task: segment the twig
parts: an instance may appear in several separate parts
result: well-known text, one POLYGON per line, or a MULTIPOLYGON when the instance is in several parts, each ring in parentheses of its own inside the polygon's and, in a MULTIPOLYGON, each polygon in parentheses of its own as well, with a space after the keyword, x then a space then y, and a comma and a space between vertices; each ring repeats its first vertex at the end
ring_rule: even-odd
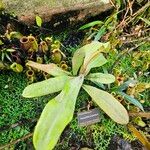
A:
POLYGON ((122 19, 121 23, 118 24, 116 28, 117 29, 121 27, 123 27, 122 25, 124 22, 124 26, 124 28, 126 24, 128 24, 135 19, 136 16, 137 18, 137 14, 138 15, 144 11, 150 6, 150 2, 147 2, 145 5, 132 15, 130 15, 130 16, 126 18, 126 15, 128 12, 130 8, 130 13, 132 13, 131 8, 131 7, 133 4, 134 3, 128 5, 132 5, 128 7, 124 16, 123 21, 122 19))
POLYGON ((127 40, 123 41, 123 45, 124 44, 132 43, 145 40, 145 42, 148 41, 150 42, 150 37, 143 37, 138 39, 132 40, 127 40))
POLYGON ((130 15, 134 14, 133 13, 132 6, 134 2, 134 0, 131 2, 129 1, 131 0, 128 0, 128 7, 127 5, 126 11, 122 20, 117 27, 118 28, 126 25, 126 20, 128 12, 130 11, 130 15))
POLYGON ((28 134, 23 137, 13 141, 5 145, 0 147, 0 150, 2 150, 6 148, 16 144, 17 143, 26 139, 27 139, 33 135, 33 133, 30 133, 28 134))
POLYGON ((131 0, 128 0, 128 5, 130 12, 131 17, 133 13, 132 7, 134 5, 132 4, 136 1, 134 0, 131 2, 129 1, 131 0))
POLYGON ((111 5, 115 8, 117 9, 117 8, 112 0, 110 0, 111 5))
POLYGON ((129 11, 129 6, 128 8, 127 6, 126 11, 122 20, 118 25, 116 28, 122 27, 121 26, 126 24, 125 20, 127 15, 129 11))
POLYGON ((150 1, 148 2, 141 8, 131 16, 130 16, 125 20, 128 24, 129 23, 135 19, 135 17, 144 11, 149 7, 150 7, 150 1))
POLYGON ((150 112, 140 112, 132 113, 134 112, 129 112, 129 116, 136 117, 142 117, 150 119, 150 112))
POLYGON ((36 118, 34 119, 30 119, 24 122, 22 121, 20 121, 11 125, 7 125, 0 128, 0 132, 4 132, 3 131, 12 129, 17 127, 18 126, 23 126, 25 124, 29 123, 33 123, 37 121, 39 119, 36 118))

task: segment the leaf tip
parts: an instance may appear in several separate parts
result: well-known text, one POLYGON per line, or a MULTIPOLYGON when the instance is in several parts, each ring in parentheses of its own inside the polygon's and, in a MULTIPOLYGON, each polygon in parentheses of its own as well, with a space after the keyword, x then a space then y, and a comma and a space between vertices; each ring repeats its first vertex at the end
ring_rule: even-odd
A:
POLYGON ((24 98, 31 98, 31 97, 28 92, 29 92, 27 88, 28 86, 23 90, 22 95, 24 98))
POLYGON ((129 122, 129 116, 125 108, 124 117, 121 119, 123 120, 117 121, 116 122, 123 125, 127 125, 129 122))

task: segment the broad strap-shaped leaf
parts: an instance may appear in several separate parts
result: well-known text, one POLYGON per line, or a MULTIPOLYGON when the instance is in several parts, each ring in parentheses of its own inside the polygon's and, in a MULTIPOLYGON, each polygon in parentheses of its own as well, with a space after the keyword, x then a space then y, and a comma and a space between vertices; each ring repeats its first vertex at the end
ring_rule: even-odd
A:
POLYGON ((94 60, 91 58, 96 58, 92 56, 98 56, 98 54, 103 53, 101 52, 106 53, 110 50, 110 43, 109 42, 105 43, 102 43, 97 41, 93 41, 91 44, 93 43, 93 46, 91 45, 92 46, 91 49, 87 49, 85 53, 86 54, 85 57, 84 61, 84 65, 90 62, 92 61, 90 60, 94 60))
POLYGON ((68 76, 59 76, 57 77, 48 79, 40 82, 34 83, 30 85, 27 86, 24 90, 22 96, 28 98, 43 96, 49 94, 57 92, 62 90, 66 82, 69 78, 68 76))
POLYGON ((122 91, 126 90, 129 86, 130 84, 134 85, 138 82, 135 80, 129 79, 131 80, 129 80, 125 82, 117 88, 118 91, 122 91))
POLYGON ((119 91, 120 92, 116 92, 124 98, 124 99, 138 107, 143 111, 144 111, 142 104, 137 100, 134 98, 130 96, 123 92, 119 91))
POLYGON ((64 88, 60 94, 56 97, 48 102, 44 109, 36 126, 33 137, 33 142, 36 149, 37 150, 52 150, 56 144, 61 134, 69 122, 72 120, 75 107, 76 99, 83 82, 83 76, 80 76, 73 78, 67 82, 64 88))
POLYGON ((72 60, 72 67, 73 75, 77 75, 78 72, 80 67, 82 66, 84 59, 85 56, 84 49, 82 48, 78 49, 74 54, 72 60))
POLYGON ((48 64, 41 64, 31 61, 27 61, 29 62, 25 65, 30 66, 34 68, 38 69, 47 73, 53 76, 54 76, 69 75, 70 73, 66 71, 65 71, 60 68, 55 64, 52 63, 48 64))
POLYGON ((83 85, 84 90, 90 95, 92 99, 106 114, 113 120, 118 123, 123 124, 127 124, 129 121, 129 117, 127 112, 125 108, 121 105, 119 101, 118 101, 110 94, 104 91, 91 86, 85 85, 83 85))
POLYGON ((101 52, 100 54, 99 54, 94 58, 90 61, 87 67, 88 69, 86 70, 91 69, 97 67, 99 67, 105 64, 106 62, 107 64, 107 61, 101 52))
POLYGON ((99 48, 97 50, 93 51, 87 51, 86 54, 83 65, 82 66, 80 70, 80 74, 88 75, 87 74, 89 73, 90 69, 97 67, 99 67, 105 64, 107 61, 101 52, 105 52, 107 53, 109 51, 110 47, 110 43, 99 43, 99 48))
POLYGON ((91 43, 84 46, 77 50, 74 54, 72 60, 72 65, 73 75, 77 75, 79 69, 82 65, 84 61, 85 63, 85 59, 87 60, 91 55, 92 54, 98 50, 100 49, 100 47, 104 44, 97 41, 94 41, 92 42, 91 43))
POLYGON ((111 74, 97 73, 92 73, 88 75, 86 79, 91 81, 94 82, 100 83, 107 84, 113 83, 115 81, 115 77, 111 74))
POLYGON ((105 88, 104 84, 97 82, 93 81, 94 84, 98 86, 97 87, 103 90, 106 90, 106 86, 105 88))
POLYGON ((80 27, 79 30, 83 30, 94 26, 97 25, 103 25, 104 23, 103 22, 98 20, 99 21, 94 21, 86 24, 80 27))
POLYGON ((105 25, 103 25, 99 30, 94 39, 94 41, 96 41, 100 40, 102 36, 106 33, 107 29, 105 25))
POLYGON ((96 56, 92 58, 88 63, 83 66, 82 67, 80 71, 80 73, 84 74, 85 76, 89 73, 92 68, 100 67, 101 66, 105 64, 106 62, 107 64, 107 61, 101 52, 100 54, 98 53, 99 54, 95 55, 96 56))

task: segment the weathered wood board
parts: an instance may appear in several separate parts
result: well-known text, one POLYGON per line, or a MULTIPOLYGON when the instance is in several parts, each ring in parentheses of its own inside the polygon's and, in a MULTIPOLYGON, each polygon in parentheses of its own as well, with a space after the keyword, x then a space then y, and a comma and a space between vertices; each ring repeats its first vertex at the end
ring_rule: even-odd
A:
POLYGON ((2 0, 4 4, 6 11, 7 11, 16 15, 17 17, 18 15, 19 20, 24 22, 29 25, 33 24, 35 21, 35 16, 38 15, 42 18, 44 22, 47 22, 52 20, 52 24, 53 23, 58 23, 58 20, 61 21, 68 19, 70 22, 75 23, 82 20, 99 14, 111 8, 112 6, 109 1, 110 0, 2 0))

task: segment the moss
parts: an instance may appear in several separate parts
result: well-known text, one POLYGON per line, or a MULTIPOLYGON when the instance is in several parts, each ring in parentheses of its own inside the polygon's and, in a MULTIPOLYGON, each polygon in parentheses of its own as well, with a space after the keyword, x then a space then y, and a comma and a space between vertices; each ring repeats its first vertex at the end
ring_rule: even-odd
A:
POLYGON ((126 127, 126 126, 121 125, 117 124, 111 120, 105 117, 102 117, 101 122, 101 123, 91 126, 93 139, 94 144, 94 148, 97 150, 106 150, 108 147, 110 141, 114 134, 115 135, 119 135, 128 140, 132 140, 131 141, 135 139, 128 131, 126 127))
POLYGON ((19 127, 19 126, 13 129, 8 130, 10 131, 5 131, 0 133, 0 143, 3 144, 8 143, 12 140, 15 140, 20 138, 29 133, 30 133, 30 131, 29 127, 19 127))
POLYGON ((3 72, 0 76, 0 103, 1 104, 0 109, 0 128, 2 131, 0 134, 0 143, 3 144, 7 143, 15 139, 19 138, 33 130, 33 123, 31 123, 27 120, 31 120, 37 118, 38 118, 47 101, 47 96, 46 98, 26 99, 21 96, 23 90, 27 84, 27 80, 24 74, 19 74, 11 72, 3 72), (13 124, 17 123, 19 122, 23 123, 24 126, 19 126, 15 128, 11 129, 8 128, 13 124), (3 129, 7 129, 4 132, 3 129))
POLYGON ((111 139, 115 134, 119 135, 125 139, 131 141, 135 140, 135 139, 128 131, 126 127, 127 126, 120 125, 114 122, 105 116, 101 115, 101 122, 96 124, 85 127, 79 127, 78 124, 76 117, 72 120, 69 126, 63 133, 58 144, 56 145, 55 150, 69 150, 73 147, 77 149, 87 146, 88 147, 93 148, 96 150, 105 150, 107 149, 111 139))

